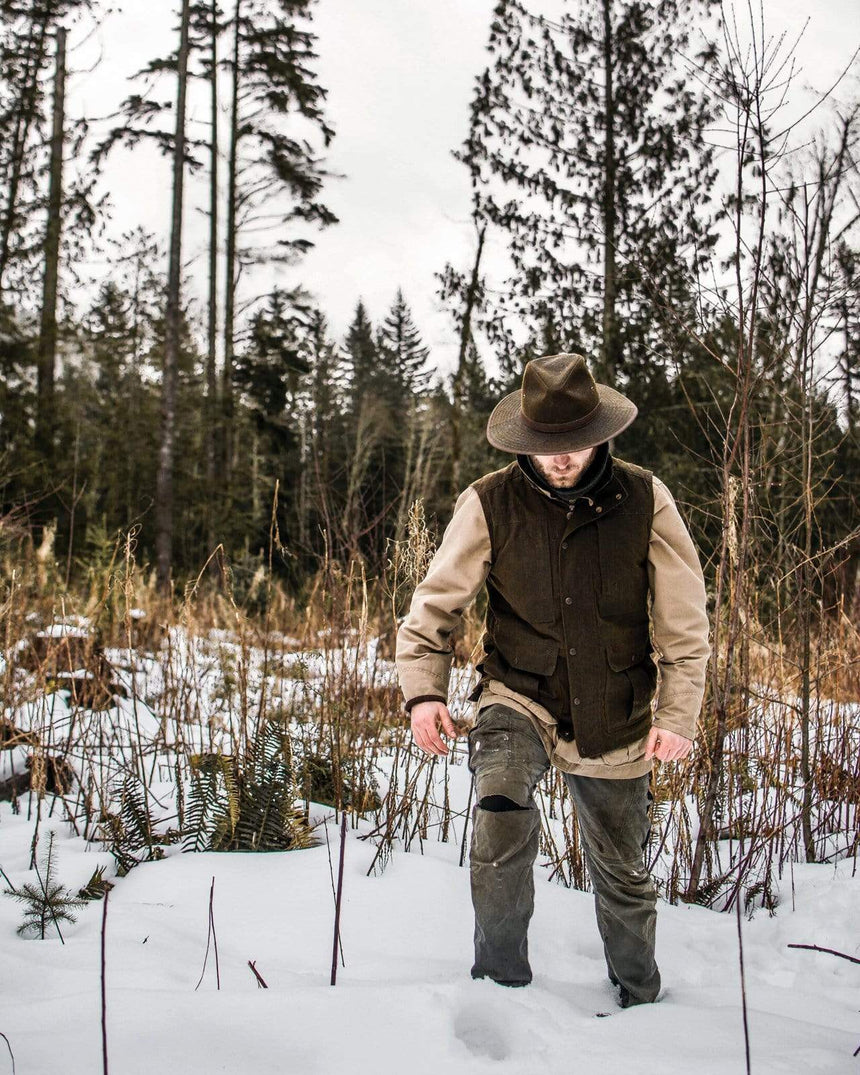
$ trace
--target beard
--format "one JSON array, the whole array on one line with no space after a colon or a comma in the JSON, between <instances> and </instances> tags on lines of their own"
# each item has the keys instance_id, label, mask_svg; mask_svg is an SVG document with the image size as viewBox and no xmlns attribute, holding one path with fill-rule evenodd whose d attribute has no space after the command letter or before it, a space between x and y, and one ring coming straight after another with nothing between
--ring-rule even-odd
<instances>
[{"instance_id":1,"label":"beard","mask_svg":"<svg viewBox=\"0 0 860 1075\"><path fill-rule=\"evenodd\" d=\"M554 488L570 488L576 485L595 457L597 449L595 446L582 461L570 459L564 467L560 467L549 461L544 462L539 456L531 456L531 462L540 475Z\"/></svg>"}]
</instances>

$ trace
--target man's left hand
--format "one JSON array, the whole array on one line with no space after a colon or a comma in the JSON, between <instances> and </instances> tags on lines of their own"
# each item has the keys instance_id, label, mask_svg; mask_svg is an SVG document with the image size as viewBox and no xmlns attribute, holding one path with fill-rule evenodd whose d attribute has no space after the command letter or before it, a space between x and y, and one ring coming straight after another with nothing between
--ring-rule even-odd
<instances>
[{"instance_id":1,"label":"man's left hand","mask_svg":"<svg viewBox=\"0 0 860 1075\"><path fill-rule=\"evenodd\" d=\"M673 761L687 757L693 747L693 740L655 725L650 730L646 744L645 753L646 758L655 757L662 761Z\"/></svg>"}]
</instances>

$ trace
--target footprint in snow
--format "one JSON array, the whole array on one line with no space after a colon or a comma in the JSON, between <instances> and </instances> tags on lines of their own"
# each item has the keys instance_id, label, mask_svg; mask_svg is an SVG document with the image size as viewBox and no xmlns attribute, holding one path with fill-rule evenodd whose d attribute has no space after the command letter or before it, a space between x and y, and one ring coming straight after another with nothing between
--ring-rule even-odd
<instances>
[{"instance_id":1,"label":"footprint in snow","mask_svg":"<svg viewBox=\"0 0 860 1075\"><path fill-rule=\"evenodd\" d=\"M457 1013L454 1023L454 1031L457 1038L477 1057L486 1057L493 1060L504 1060L509 1054L508 1043L498 1021L485 1011L476 1007L465 1007Z\"/></svg>"}]
</instances>

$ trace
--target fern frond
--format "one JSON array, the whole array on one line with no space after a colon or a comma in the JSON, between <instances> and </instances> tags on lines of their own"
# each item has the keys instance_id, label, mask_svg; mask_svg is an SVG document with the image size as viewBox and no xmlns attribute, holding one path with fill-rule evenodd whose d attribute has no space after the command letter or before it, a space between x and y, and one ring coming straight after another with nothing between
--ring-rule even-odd
<instances>
[{"instance_id":1,"label":"fern frond","mask_svg":"<svg viewBox=\"0 0 860 1075\"><path fill-rule=\"evenodd\" d=\"M294 806L296 798L291 743L286 723L272 720L261 721L242 758L215 754L196 755L191 758L192 779L185 814L184 850L245 850L264 851L313 846L315 842L302 812Z\"/></svg>"},{"instance_id":2,"label":"fern frond","mask_svg":"<svg viewBox=\"0 0 860 1075\"><path fill-rule=\"evenodd\" d=\"M100 866L95 869L87 884L80 889L77 894L81 901L85 902L102 899L114 886L114 883L104 877L105 866Z\"/></svg>"},{"instance_id":3,"label":"fern frond","mask_svg":"<svg viewBox=\"0 0 860 1075\"><path fill-rule=\"evenodd\" d=\"M183 851L200 851L218 847L232 838L239 820L239 796L232 756L214 753L191 756L191 785L185 815L185 836L183 842Z\"/></svg>"}]
</instances>

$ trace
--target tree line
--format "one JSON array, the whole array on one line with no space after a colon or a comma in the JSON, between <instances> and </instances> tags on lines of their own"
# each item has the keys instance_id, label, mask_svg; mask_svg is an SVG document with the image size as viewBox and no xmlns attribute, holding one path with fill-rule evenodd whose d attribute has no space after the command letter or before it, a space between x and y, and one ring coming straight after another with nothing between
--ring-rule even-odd
<instances>
[{"instance_id":1,"label":"tree line","mask_svg":"<svg viewBox=\"0 0 860 1075\"><path fill-rule=\"evenodd\" d=\"M641 411L616 450L661 475L682 502L704 557L716 602L726 595L728 624L818 602L860 617L858 395L857 176L852 150L857 131L856 65L808 111L790 103L792 53L751 26L752 52L715 0L593 0L549 6L533 0L498 0L490 16L486 67L475 76L466 137L454 154L471 179L472 260L441 265L435 283L459 344L453 375L441 377L396 279L388 314L375 325L358 293L346 336L335 340L320 302L303 287L252 290L268 265L299 264L312 243L330 241L339 221L325 204L326 152L336 135L319 79L311 0L177 1L173 50L130 75L132 91L102 122L68 112L70 57L108 12L95 0L0 0L0 451L4 531L51 542L70 582L131 526L164 587L198 572L217 547L250 578L277 534L275 569L299 592L323 557L382 570L416 500L443 526L458 491L482 472L508 462L484 442L485 419L501 394L517 386L528 358L564 350L586 353L598 379L622 389ZM139 152L154 145L171 166L171 207L162 232L113 235L104 188L115 154ZM207 259L189 271L183 237L193 209L208 217ZM108 268L86 289L78 267L96 250ZM207 108L208 122L189 124L189 100ZM189 205L189 176L208 197Z\"/></svg>"}]
</instances>

